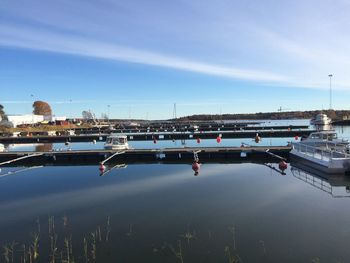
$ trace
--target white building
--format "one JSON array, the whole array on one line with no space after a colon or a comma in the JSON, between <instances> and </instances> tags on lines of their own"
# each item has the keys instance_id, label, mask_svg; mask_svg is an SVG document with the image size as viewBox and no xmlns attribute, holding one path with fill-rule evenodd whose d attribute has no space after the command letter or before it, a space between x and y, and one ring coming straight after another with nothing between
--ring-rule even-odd
<instances>
[{"instance_id":1,"label":"white building","mask_svg":"<svg viewBox=\"0 0 350 263\"><path fill-rule=\"evenodd\" d=\"M29 114L25 115L8 115L8 121L12 123L14 127L17 127L18 125L27 124L33 124L38 123L44 121L44 116L42 115L36 115Z\"/></svg>"},{"instance_id":2,"label":"white building","mask_svg":"<svg viewBox=\"0 0 350 263\"><path fill-rule=\"evenodd\" d=\"M17 127L18 125L27 124L34 124L46 121L47 122L63 121L67 119L65 116L59 117L61 116L50 116L36 115L29 114L25 115L8 115L8 121L13 124L13 127Z\"/></svg>"}]
</instances>

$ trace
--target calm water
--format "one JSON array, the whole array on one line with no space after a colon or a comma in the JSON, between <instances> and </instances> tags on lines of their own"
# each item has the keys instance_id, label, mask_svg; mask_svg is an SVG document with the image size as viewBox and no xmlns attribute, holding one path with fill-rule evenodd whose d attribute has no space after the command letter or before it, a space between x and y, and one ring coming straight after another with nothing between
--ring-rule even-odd
<instances>
[{"instance_id":1,"label":"calm water","mask_svg":"<svg viewBox=\"0 0 350 263\"><path fill-rule=\"evenodd\" d=\"M336 198L294 177L289 168L285 177L262 165L254 164L204 164L198 177L194 177L190 165L157 165L130 165L126 168L112 170L106 177L100 177L96 166L72 167L46 167L0 178L0 241L2 245L16 241L16 262L20 262L21 244L29 245L33 238L33 233L39 233L37 219L40 221L40 233L39 262L47 262L50 255L48 227L49 217L54 217L58 251L64 250L64 237L72 238L73 255L77 262L84 262L83 238L86 237L89 249L88 256L91 261L92 232L99 228L101 233L101 242L97 233L96 248L97 262L181 262L172 249L178 251L178 241L181 241L182 255L184 262L228 262L225 252L225 247L229 247L232 254L237 253L243 262L310 262L317 257L323 262L347 262L350 257L348 246L350 239L350 198ZM343 186L338 188L345 192ZM108 231L108 242L105 235Z\"/></svg>"},{"instance_id":2,"label":"calm water","mask_svg":"<svg viewBox=\"0 0 350 263\"><path fill-rule=\"evenodd\" d=\"M19 171L24 168L1 168L0 176L0 244L2 248L0 262L12 261L12 247L14 262L29 262L29 256L36 248L35 236L38 241L36 262L51 262L53 255L57 263L74 257L74 262L229 262L230 255L232 262L319 262L348 262L350 258L348 246L350 239L350 202L349 193L350 179L344 177L322 180L290 165L284 176L263 165L257 164L205 164L201 165L200 176L194 176L190 164L166 164L130 165L114 169L106 175L101 177L97 166L40 167L7 175L11 171ZM349 130L343 128L343 137L347 137ZM241 260L233 261L234 257Z\"/></svg>"}]
</instances>

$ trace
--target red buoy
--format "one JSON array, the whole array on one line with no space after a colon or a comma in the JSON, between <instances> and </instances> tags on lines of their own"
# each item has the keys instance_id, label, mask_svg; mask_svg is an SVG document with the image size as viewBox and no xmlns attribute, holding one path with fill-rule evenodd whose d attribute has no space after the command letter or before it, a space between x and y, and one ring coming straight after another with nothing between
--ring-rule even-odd
<instances>
[{"instance_id":1,"label":"red buoy","mask_svg":"<svg viewBox=\"0 0 350 263\"><path fill-rule=\"evenodd\" d=\"M197 176L199 173L200 168L200 164L199 163L195 161L195 162L192 163L192 170L196 173L193 175Z\"/></svg>"},{"instance_id":2,"label":"red buoy","mask_svg":"<svg viewBox=\"0 0 350 263\"><path fill-rule=\"evenodd\" d=\"M295 140L298 140L300 138L297 136L295 136Z\"/></svg>"},{"instance_id":3,"label":"red buoy","mask_svg":"<svg viewBox=\"0 0 350 263\"><path fill-rule=\"evenodd\" d=\"M282 172L287 169L288 166L286 162L282 160L279 162L279 168Z\"/></svg>"},{"instance_id":4,"label":"red buoy","mask_svg":"<svg viewBox=\"0 0 350 263\"><path fill-rule=\"evenodd\" d=\"M220 136L219 135L216 139L217 143L220 143L221 141L222 140Z\"/></svg>"},{"instance_id":5,"label":"red buoy","mask_svg":"<svg viewBox=\"0 0 350 263\"><path fill-rule=\"evenodd\" d=\"M100 164L99 169L102 174L105 170L107 168L102 164Z\"/></svg>"},{"instance_id":6,"label":"red buoy","mask_svg":"<svg viewBox=\"0 0 350 263\"><path fill-rule=\"evenodd\" d=\"M200 138L196 138L198 139L196 140L198 144L202 141L201 140Z\"/></svg>"},{"instance_id":7,"label":"red buoy","mask_svg":"<svg viewBox=\"0 0 350 263\"><path fill-rule=\"evenodd\" d=\"M153 139L153 143L156 144L157 142L157 140L155 139Z\"/></svg>"}]
</instances>

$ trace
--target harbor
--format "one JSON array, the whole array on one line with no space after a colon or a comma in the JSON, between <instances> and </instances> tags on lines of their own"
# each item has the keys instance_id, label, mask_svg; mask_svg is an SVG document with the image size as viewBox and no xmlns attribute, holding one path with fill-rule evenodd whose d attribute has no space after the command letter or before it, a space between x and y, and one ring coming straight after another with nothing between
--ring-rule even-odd
<instances>
[{"instance_id":1,"label":"harbor","mask_svg":"<svg viewBox=\"0 0 350 263\"><path fill-rule=\"evenodd\" d=\"M350 6L347 0L319 1L236 1L232 0L206 1L75 0L49 1L26 0L22 1L2 1L0 32L0 88L0 263L278 263L344 263L350 261L350 129L349 20Z\"/></svg>"}]
</instances>

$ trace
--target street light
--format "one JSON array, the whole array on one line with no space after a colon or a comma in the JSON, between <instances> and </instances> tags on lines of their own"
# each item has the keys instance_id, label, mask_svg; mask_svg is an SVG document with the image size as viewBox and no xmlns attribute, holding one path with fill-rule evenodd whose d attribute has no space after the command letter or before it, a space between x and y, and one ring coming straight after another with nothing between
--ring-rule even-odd
<instances>
[{"instance_id":1,"label":"street light","mask_svg":"<svg viewBox=\"0 0 350 263\"><path fill-rule=\"evenodd\" d=\"M108 125L110 121L110 105L107 105L108 109Z\"/></svg>"},{"instance_id":2,"label":"street light","mask_svg":"<svg viewBox=\"0 0 350 263\"><path fill-rule=\"evenodd\" d=\"M330 88L329 92L330 96L330 104L328 105L330 105L329 109L332 109L332 80L333 74L329 74L328 76L330 80Z\"/></svg>"}]
</instances>

